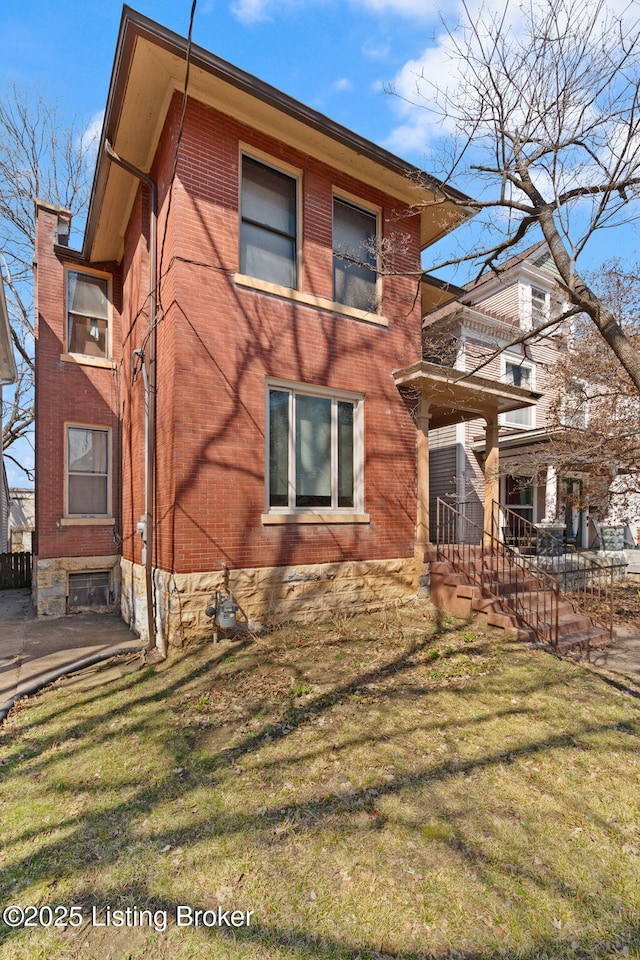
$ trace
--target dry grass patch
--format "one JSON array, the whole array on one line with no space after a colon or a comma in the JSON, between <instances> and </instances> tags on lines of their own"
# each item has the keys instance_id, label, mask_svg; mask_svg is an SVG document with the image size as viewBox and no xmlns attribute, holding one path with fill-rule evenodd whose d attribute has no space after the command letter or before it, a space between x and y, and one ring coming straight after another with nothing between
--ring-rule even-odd
<instances>
[{"instance_id":1,"label":"dry grass patch","mask_svg":"<svg viewBox=\"0 0 640 960\"><path fill-rule=\"evenodd\" d=\"M144 958L252 960L375 960L382 958L587 958L640 955L639 699L581 667L438 616L426 606L411 606L390 612L309 626L288 626L252 641L195 648L168 665L141 670L99 687L57 686L19 708L5 726L2 777L3 838L0 880L3 903L83 905L85 921L79 930L2 930L0 958ZM253 911L250 927L230 932L176 927L172 921L179 904L206 910L219 905ZM166 911L169 928L91 928L88 913L106 905Z\"/></svg>"}]
</instances>

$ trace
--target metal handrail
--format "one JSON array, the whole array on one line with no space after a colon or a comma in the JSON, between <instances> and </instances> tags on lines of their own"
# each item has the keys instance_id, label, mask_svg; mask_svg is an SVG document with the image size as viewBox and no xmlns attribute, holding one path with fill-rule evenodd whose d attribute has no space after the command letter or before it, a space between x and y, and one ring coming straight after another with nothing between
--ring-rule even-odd
<instances>
[{"instance_id":1,"label":"metal handrail","mask_svg":"<svg viewBox=\"0 0 640 960\"><path fill-rule=\"evenodd\" d=\"M562 600L557 582L542 570L532 570L524 557L504 543L493 529L489 532L444 501L437 499L436 548L438 559L447 561L485 594L498 601L529 627L541 642L558 647L558 623Z\"/></svg>"},{"instance_id":2,"label":"metal handrail","mask_svg":"<svg viewBox=\"0 0 640 960\"><path fill-rule=\"evenodd\" d=\"M573 605L576 611L588 616L592 621L613 636L613 595L615 579L626 570L626 564L603 564L583 553L567 552L562 538L540 525L536 525L509 508L494 502L492 512L492 530L506 534L513 540L512 549L519 551L535 548L534 553L528 556L522 554L531 569L537 572L542 571L556 581L561 594Z\"/></svg>"}]
</instances>

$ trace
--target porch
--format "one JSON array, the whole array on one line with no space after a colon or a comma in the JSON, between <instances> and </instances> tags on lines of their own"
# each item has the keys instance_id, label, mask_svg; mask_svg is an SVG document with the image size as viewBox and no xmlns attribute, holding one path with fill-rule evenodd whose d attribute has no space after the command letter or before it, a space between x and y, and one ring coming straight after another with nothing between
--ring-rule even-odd
<instances>
[{"instance_id":1,"label":"porch","mask_svg":"<svg viewBox=\"0 0 640 960\"><path fill-rule=\"evenodd\" d=\"M485 451L483 472L484 486L483 526L486 544L490 542L493 520L493 503L500 499L499 419L501 414L535 405L541 394L474 374L466 374L458 369L422 361L394 372L393 376L397 387L414 409L417 432L417 492L416 557L423 556L432 546L430 532L429 431L471 420L485 420Z\"/></svg>"},{"instance_id":2,"label":"porch","mask_svg":"<svg viewBox=\"0 0 640 960\"><path fill-rule=\"evenodd\" d=\"M611 606L613 582L618 573L613 564L603 564L576 554L575 545L566 544L561 524L533 524L520 512L501 503L500 488L499 415L534 405L541 394L434 364L420 362L394 373L395 383L413 409L417 431L417 486L416 559L419 573L429 580L432 601L456 614L486 613L490 624L514 629L557 650L589 647L609 642L612 636ZM470 420L484 420L484 497L482 521L477 523L442 499L437 500L437 517L430 516L429 431Z\"/></svg>"}]
</instances>

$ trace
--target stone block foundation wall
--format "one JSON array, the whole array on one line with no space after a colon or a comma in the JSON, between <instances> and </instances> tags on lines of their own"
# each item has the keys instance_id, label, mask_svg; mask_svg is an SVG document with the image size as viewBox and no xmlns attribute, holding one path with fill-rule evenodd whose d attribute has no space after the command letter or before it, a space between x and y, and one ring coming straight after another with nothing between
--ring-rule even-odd
<instances>
[{"instance_id":1,"label":"stone block foundation wall","mask_svg":"<svg viewBox=\"0 0 640 960\"><path fill-rule=\"evenodd\" d=\"M110 575L110 592L113 598L113 606L120 604L120 568L118 555L105 556L73 557L60 557L49 559L35 559L33 571L33 583L32 590L34 605L38 616L64 616L67 612L68 582L68 573L90 573L108 571Z\"/></svg>"},{"instance_id":2,"label":"stone block foundation wall","mask_svg":"<svg viewBox=\"0 0 640 960\"><path fill-rule=\"evenodd\" d=\"M405 602L416 595L416 563L412 557L398 559L344 562L286 567L251 568L229 571L229 586L240 608L237 615L238 625L254 629L289 620L306 622L341 614L349 614ZM160 649L179 648L193 641L212 638L212 628L204 612L216 590L224 591L224 575L222 571L180 574L157 570L154 574L157 634L156 641ZM121 559L121 595L123 619L147 642L147 625L144 566Z\"/></svg>"}]
</instances>

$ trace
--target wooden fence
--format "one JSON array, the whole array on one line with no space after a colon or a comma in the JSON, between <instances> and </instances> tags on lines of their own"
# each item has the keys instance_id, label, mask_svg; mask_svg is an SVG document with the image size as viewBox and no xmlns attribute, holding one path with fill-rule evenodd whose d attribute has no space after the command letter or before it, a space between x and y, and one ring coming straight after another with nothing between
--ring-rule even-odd
<instances>
[{"instance_id":1,"label":"wooden fence","mask_svg":"<svg viewBox=\"0 0 640 960\"><path fill-rule=\"evenodd\" d=\"M17 553L0 553L0 590L22 588L26 588L31 586L32 578L32 554L28 552L19 552Z\"/></svg>"}]
</instances>

